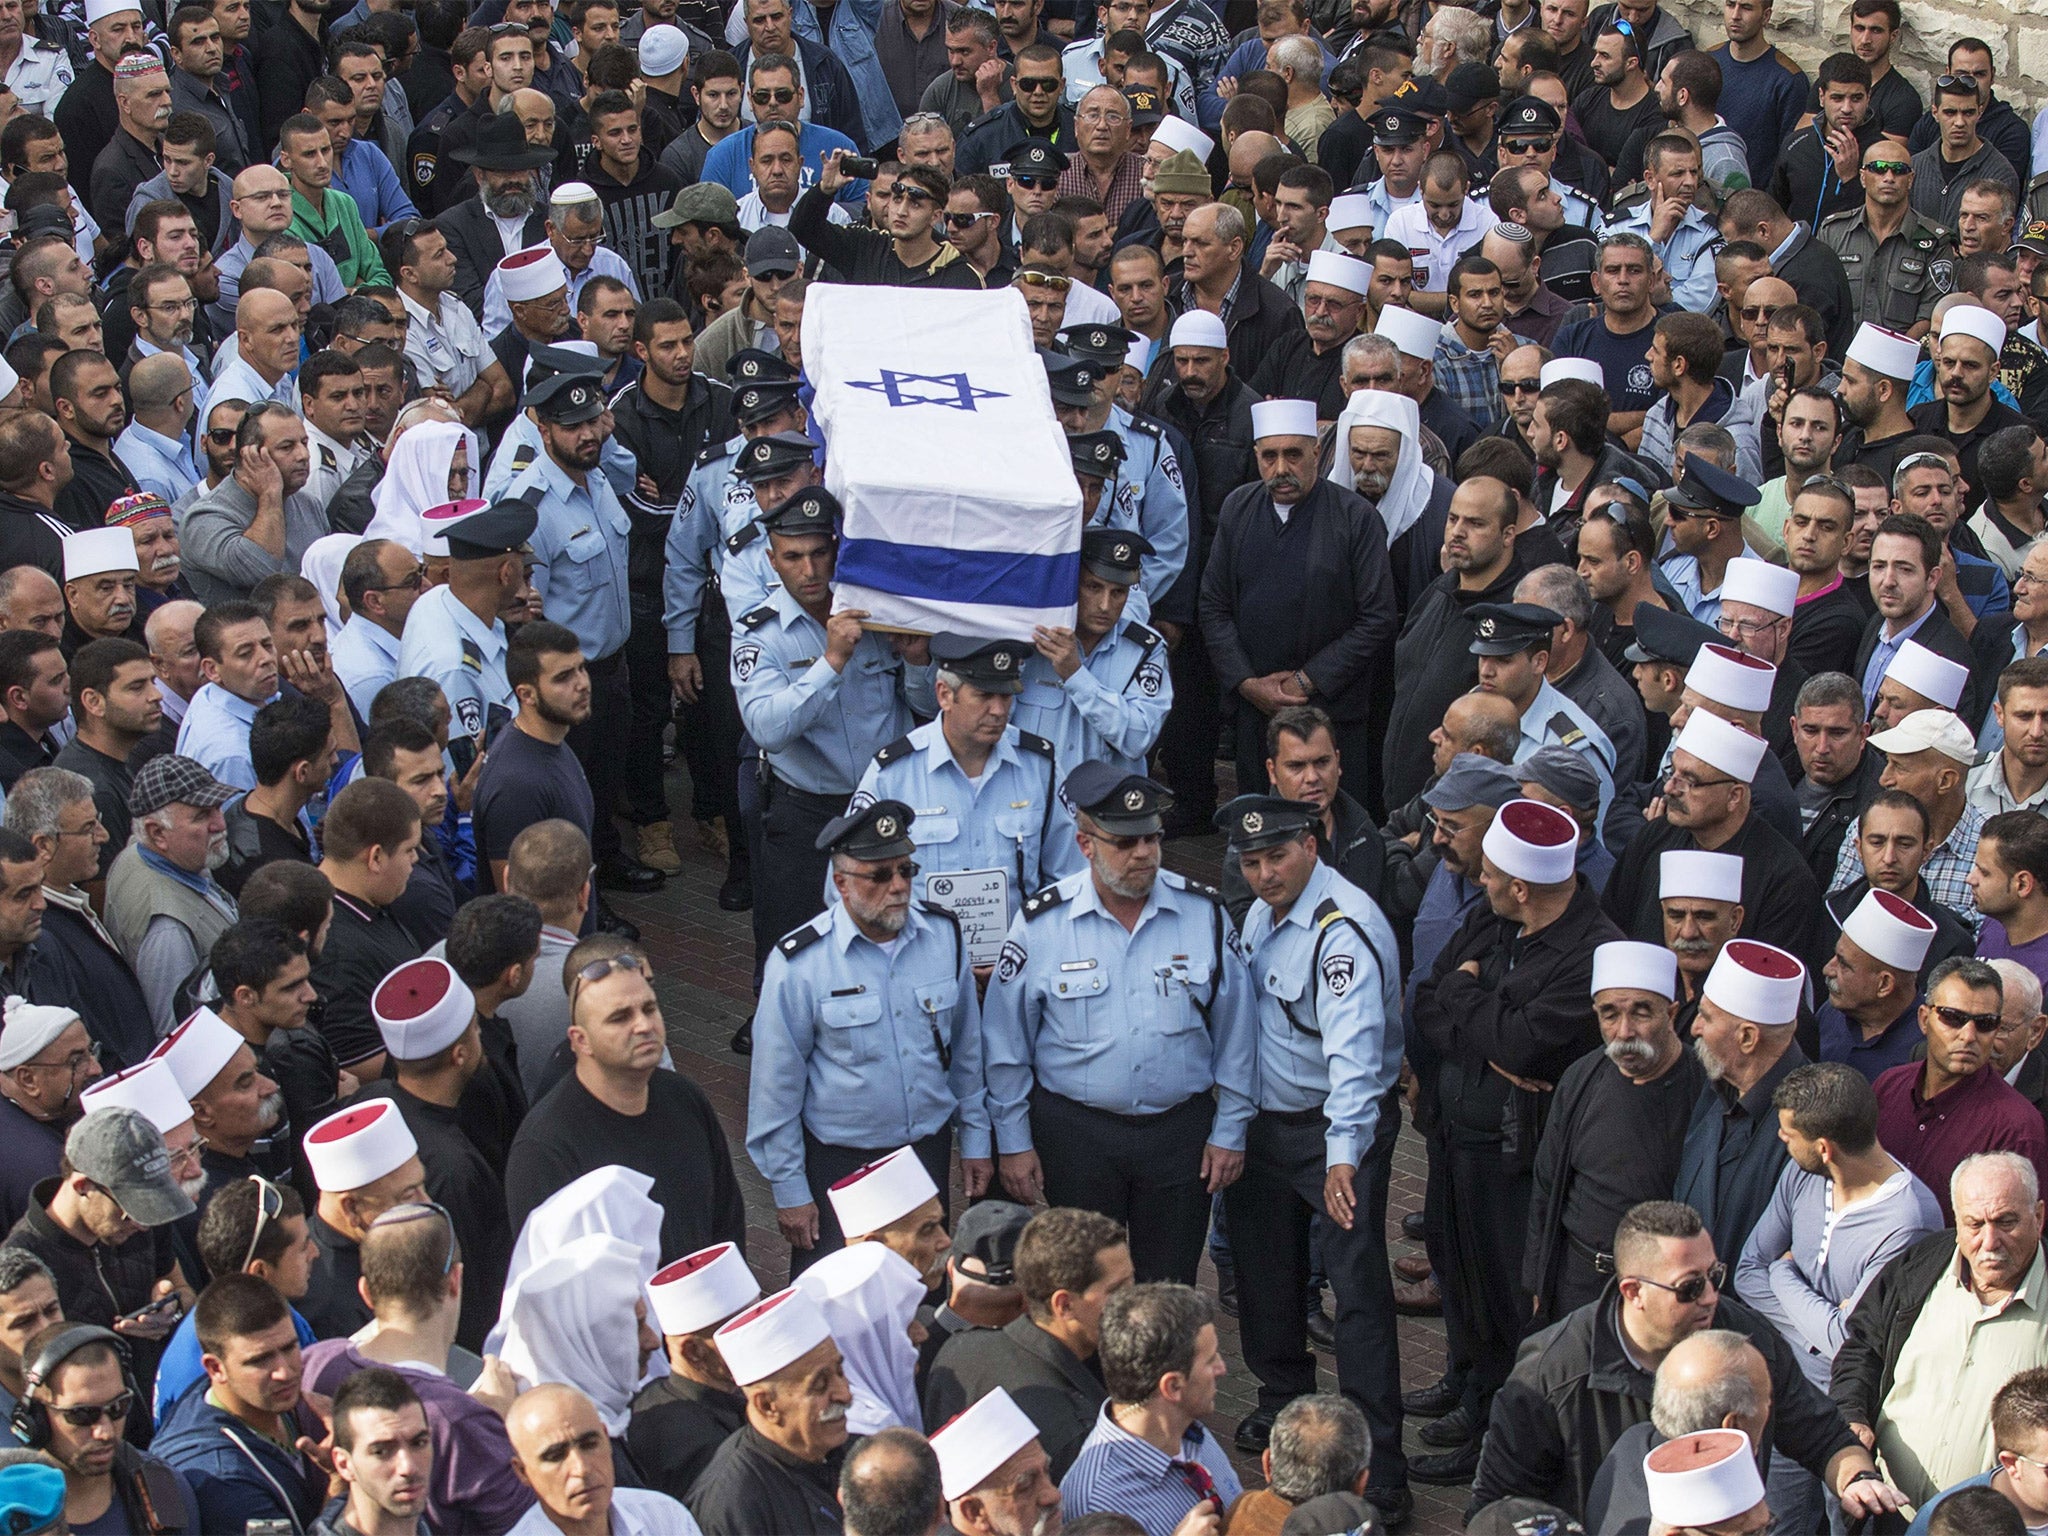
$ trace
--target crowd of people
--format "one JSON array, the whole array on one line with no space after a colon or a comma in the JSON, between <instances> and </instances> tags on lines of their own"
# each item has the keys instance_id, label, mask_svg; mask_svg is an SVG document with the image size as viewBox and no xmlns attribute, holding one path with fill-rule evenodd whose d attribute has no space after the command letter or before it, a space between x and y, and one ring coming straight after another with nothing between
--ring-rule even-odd
<instances>
[{"instance_id":1,"label":"crowd of people","mask_svg":"<svg viewBox=\"0 0 2048 1536\"><path fill-rule=\"evenodd\" d=\"M1769 40L1770 0L1727 0L1718 41L1650 0L1099 0L417 0L0 1L0 1358L0 1523L13 1532L371 1536L1324 1536L1414 1523L1414 1484L1457 1490L1469 1531L2018 1533L2048 1529L2048 1009L2048 127L1998 97L1996 48L1963 36L1928 83L1901 74L1898 0L1857 0L1813 77ZM816 284L864 284L1032 337L1081 513L1033 631L905 633L834 597L844 522L804 316ZM670 1050L650 945L607 895L656 893L694 851L724 865L718 903L753 926L742 1146ZM1445 1372L1403 1391L1399 1316L1442 1316ZM1404 1121L1427 1152L1427 1197L1389 1231L1389 1178ZM913 550L934 587L1017 597L965 552ZM1253 1407L1218 1416L1231 1316ZM872 384L909 412L974 409L965 371L953 400Z\"/></svg>"}]
</instances>

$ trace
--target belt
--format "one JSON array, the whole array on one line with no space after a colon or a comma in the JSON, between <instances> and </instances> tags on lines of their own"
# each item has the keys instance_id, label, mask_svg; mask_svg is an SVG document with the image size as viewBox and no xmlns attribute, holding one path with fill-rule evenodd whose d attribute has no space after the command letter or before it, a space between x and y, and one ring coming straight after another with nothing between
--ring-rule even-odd
<instances>
[{"instance_id":1,"label":"belt","mask_svg":"<svg viewBox=\"0 0 2048 1536\"><path fill-rule=\"evenodd\" d=\"M1309 1109L1296 1111L1282 1111L1261 1108L1257 1113L1258 1118L1269 1120L1277 1124L1290 1127L1321 1126L1327 1124L1327 1117L1321 1105Z\"/></svg>"},{"instance_id":2,"label":"belt","mask_svg":"<svg viewBox=\"0 0 2048 1536\"><path fill-rule=\"evenodd\" d=\"M777 775L764 756L762 760L766 785L777 795L786 795L796 803L829 812L836 816L842 812L850 795L812 792L795 785Z\"/></svg>"},{"instance_id":3,"label":"belt","mask_svg":"<svg viewBox=\"0 0 2048 1536\"><path fill-rule=\"evenodd\" d=\"M1582 1241L1567 1232L1564 1237L1572 1251L1599 1273L1610 1274L1614 1272L1614 1260L1612 1255Z\"/></svg>"},{"instance_id":4,"label":"belt","mask_svg":"<svg viewBox=\"0 0 2048 1536\"><path fill-rule=\"evenodd\" d=\"M1193 1103L1212 1100L1212 1094L1208 1092L1192 1095L1163 1110L1147 1114L1130 1115L1104 1109L1073 1099L1037 1085L1032 1092L1091 1115L1134 1127L1148 1126L1169 1115L1175 1114Z\"/></svg>"}]
</instances>

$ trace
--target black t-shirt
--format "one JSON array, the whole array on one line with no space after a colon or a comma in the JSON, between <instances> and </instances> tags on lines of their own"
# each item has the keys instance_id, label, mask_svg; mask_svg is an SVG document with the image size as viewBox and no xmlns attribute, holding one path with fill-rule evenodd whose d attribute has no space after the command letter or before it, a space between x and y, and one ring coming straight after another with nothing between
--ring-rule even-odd
<instances>
[{"instance_id":1,"label":"black t-shirt","mask_svg":"<svg viewBox=\"0 0 2048 1536\"><path fill-rule=\"evenodd\" d=\"M1583 131L1586 145L1611 166L1617 162L1630 139L1638 130L1651 123L1663 124L1666 120L1658 105L1655 91L1649 91L1632 107L1622 111L1613 106L1609 89L1597 85L1583 93L1574 101L1572 109Z\"/></svg>"},{"instance_id":2,"label":"black t-shirt","mask_svg":"<svg viewBox=\"0 0 2048 1536\"><path fill-rule=\"evenodd\" d=\"M91 782L96 811L110 836L100 855L99 875L104 880L114 858L129 840L132 822L128 803L134 775L126 761L110 757L75 737L56 754L54 765L79 773Z\"/></svg>"},{"instance_id":3,"label":"black t-shirt","mask_svg":"<svg viewBox=\"0 0 2048 1536\"><path fill-rule=\"evenodd\" d=\"M310 977L322 1005L321 1028L339 1065L346 1067L385 1051L382 1034L372 1015L370 1001L375 988L397 967L419 956L423 948L387 909L375 907L337 890L329 936Z\"/></svg>"},{"instance_id":4,"label":"black t-shirt","mask_svg":"<svg viewBox=\"0 0 2048 1536\"><path fill-rule=\"evenodd\" d=\"M501 731L490 746L477 789L473 817L479 861L479 886L491 888L489 860L508 860L510 847L520 832L540 821L556 818L569 820L589 836L594 828L594 798L581 765L566 744L549 744L524 732L516 723Z\"/></svg>"}]
</instances>

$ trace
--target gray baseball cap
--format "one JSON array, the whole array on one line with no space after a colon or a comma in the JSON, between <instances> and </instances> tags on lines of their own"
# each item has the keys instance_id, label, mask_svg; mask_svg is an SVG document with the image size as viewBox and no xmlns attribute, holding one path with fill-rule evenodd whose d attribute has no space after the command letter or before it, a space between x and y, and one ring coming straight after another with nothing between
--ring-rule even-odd
<instances>
[{"instance_id":1,"label":"gray baseball cap","mask_svg":"<svg viewBox=\"0 0 2048 1536\"><path fill-rule=\"evenodd\" d=\"M1570 807L1583 813L1590 813L1599 806L1600 781L1588 757L1566 746L1551 744L1540 748L1512 769L1519 784L1536 784L1564 800Z\"/></svg>"},{"instance_id":2,"label":"gray baseball cap","mask_svg":"<svg viewBox=\"0 0 2048 1536\"><path fill-rule=\"evenodd\" d=\"M1423 803L1433 810L1460 811L1482 803L1496 809L1520 797L1520 786L1511 769L1495 760L1476 753L1458 753L1436 783L1424 791Z\"/></svg>"},{"instance_id":3,"label":"gray baseball cap","mask_svg":"<svg viewBox=\"0 0 2048 1536\"><path fill-rule=\"evenodd\" d=\"M92 1111L76 1123L65 1140L65 1156L73 1168L108 1191L131 1220L150 1228L163 1226L189 1215L197 1208L170 1174L170 1155L162 1136L145 1116L129 1109L113 1107Z\"/></svg>"}]
</instances>

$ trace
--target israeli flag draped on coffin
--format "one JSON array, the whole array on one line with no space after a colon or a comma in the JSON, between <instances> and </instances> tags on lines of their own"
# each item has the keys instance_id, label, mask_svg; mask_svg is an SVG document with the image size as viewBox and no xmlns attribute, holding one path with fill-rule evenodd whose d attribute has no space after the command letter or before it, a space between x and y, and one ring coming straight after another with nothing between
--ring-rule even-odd
<instances>
[{"instance_id":1,"label":"israeli flag draped on coffin","mask_svg":"<svg viewBox=\"0 0 2048 1536\"><path fill-rule=\"evenodd\" d=\"M815 392L814 417L826 440L826 484L845 510L834 607L866 609L874 625L926 633L945 631L1029 641L1034 625L1073 626L1079 570L1081 498L1021 296L1011 288L990 292L920 291L912 304L898 288L820 284L808 290L801 351Z\"/></svg>"}]
</instances>

